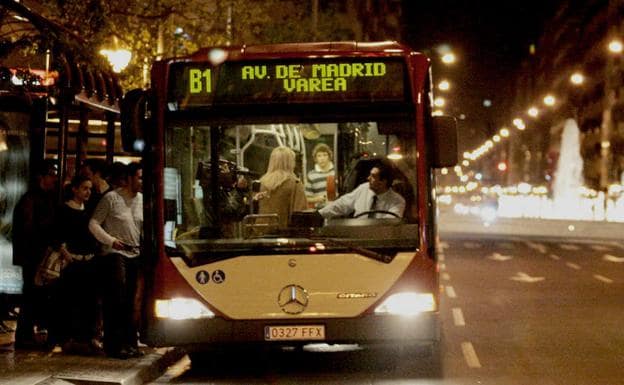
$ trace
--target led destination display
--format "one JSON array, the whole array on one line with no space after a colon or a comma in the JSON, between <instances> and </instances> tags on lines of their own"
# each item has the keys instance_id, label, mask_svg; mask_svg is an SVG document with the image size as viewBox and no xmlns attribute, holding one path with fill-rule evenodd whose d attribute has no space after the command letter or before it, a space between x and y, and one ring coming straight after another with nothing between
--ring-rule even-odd
<instances>
[{"instance_id":1,"label":"led destination display","mask_svg":"<svg viewBox=\"0 0 624 385\"><path fill-rule=\"evenodd\" d=\"M221 105L284 103L327 103L380 101L397 102L406 101L406 93L404 85L404 65L402 61L383 59L349 60L308 59L295 61L282 60L243 62L226 62L218 66L212 66L207 63L179 63L172 65L169 86L169 103L174 105L176 109L183 109Z\"/></svg>"}]
</instances>

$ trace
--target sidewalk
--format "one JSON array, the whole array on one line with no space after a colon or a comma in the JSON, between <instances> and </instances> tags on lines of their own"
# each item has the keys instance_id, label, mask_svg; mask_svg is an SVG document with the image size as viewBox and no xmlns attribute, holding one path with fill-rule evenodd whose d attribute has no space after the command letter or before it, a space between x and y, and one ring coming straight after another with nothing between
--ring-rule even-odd
<instances>
[{"instance_id":1,"label":"sidewalk","mask_svg":"<svg viewBox=\"0 0 624 385\"><path fill-rule=\"evenodd\" d=\"M184 356L183 350L174 348L162 348L158 349L142 348L145 356L134 359L122 360L104 357L90 357L40 351L14 351L12 344L12 333L0 333L0 385L93 385L97 384L108 385L139 385L152 381L164 373L168 367Z\"/></svg>"}]
</instances>

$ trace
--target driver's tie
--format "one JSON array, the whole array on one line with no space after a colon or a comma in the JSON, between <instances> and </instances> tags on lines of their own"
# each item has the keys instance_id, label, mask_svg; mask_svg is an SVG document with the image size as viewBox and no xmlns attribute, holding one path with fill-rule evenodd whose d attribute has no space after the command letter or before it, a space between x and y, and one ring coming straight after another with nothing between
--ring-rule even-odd
<instances>
[{"instance_id":1,"label":"driver's tie","mask_svg":"<svg viewBox=\"0 0 624 385\"><path fill-rule=\"evenodd\" d=\"M378 198L377 195L374 195L372 201L368 215L368 218L373 218L375 217L375 213L377 201Z\"/></svg>"}]
</instances>

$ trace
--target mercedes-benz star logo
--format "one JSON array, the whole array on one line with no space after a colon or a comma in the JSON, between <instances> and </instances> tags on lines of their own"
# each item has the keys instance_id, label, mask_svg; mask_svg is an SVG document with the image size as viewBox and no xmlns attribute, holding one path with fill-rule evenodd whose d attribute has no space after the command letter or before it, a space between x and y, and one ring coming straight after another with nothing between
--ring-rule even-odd
<instances>
[{"instance_id":1,"label":"mercedes-benz star logo","mask_svg":"<svg viewBox=\"0 0 624 385\"><path fill-rule=\"evenodd\" d=\"M285 313L290 314L299 314L303 312L307 306L309 298L308 294L304 288L298 285L289 285L282 288L278 296L278 303L281 308Z\"/></svg>"}]
</instances>

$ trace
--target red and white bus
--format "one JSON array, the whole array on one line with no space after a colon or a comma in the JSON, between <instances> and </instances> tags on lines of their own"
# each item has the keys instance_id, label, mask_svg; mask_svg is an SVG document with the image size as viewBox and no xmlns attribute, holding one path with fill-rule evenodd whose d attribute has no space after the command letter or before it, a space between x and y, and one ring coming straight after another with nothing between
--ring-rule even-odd
<instances>
[{"instance_id":1,"label":"red and white bus","mask_svg":"<svg viewBox=\"0 0 624 385\"><path fill-rule=\"evenodd\" d=\"M154 346L185 346L201 350L217 344L248 344L302 345L310 343L405 344L438 344L439 285L435 247L436 227L434 169L455 164L457 158L455 120L432 115L432 91L429 58L395 42L329 42L209 48L187 57L158 61L152 66L152 90L130 92L122 104L122 128L126 147L144 151L145 251L150 272L147 276L142 340ZM273 225L271 215L258 215L253 196L258 179L266 170L270 152L277 146L289 146L297 155L296 173L305 184L306 173L314 168L311 148L323 142L333 151L334 175L327 178L327 203L352 190L366 179L375 160L391 163L395 178L394 190L402 194L407 204L403 217L378 219L342 218L319 220L311 204L309 210L293 213L286 228ZM250 191L236 190L245 210L237 216L226 213L234 182L242 178Z\"/></svg>"}]
</instances>

